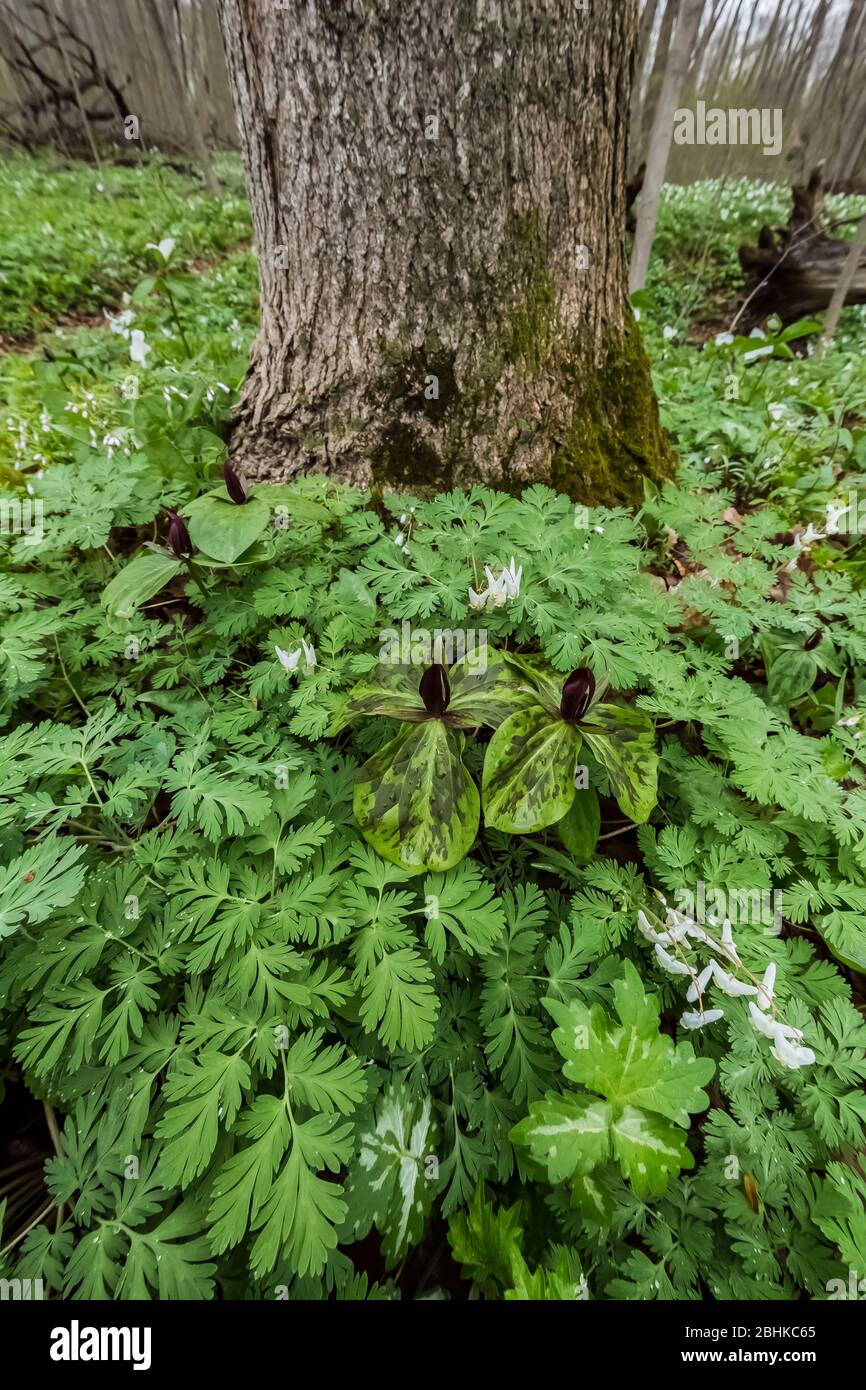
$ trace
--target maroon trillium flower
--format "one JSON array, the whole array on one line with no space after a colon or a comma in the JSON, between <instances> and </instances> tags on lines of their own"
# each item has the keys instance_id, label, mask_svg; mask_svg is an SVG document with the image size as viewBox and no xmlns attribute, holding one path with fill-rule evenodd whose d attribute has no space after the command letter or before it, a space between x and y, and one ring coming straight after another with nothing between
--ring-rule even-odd
<instances>
[{"instance_id":1,"label":"maroon trillium flower","mask_svg":"<svg viewBox=\"0 0 866 1390\"><path fill-rule=\"evenodd\" d=\"M232 501L238 505L242 505L248 500L246 490L241 479L227 459L223 466L223 472L226 489Z\"/></svg>"},{"instance_id":2,"label":"maroon trillium flower","mask_svg":"<svg viewBox=\"0 0 866 1390\"><path fill-rule=\"evenodd\" d=\"M808 652L812 650L819 645L824 631L819 627L813 631L804 644L804 650Z\"/></svg>"},{"instance_id":3,"label":"maroon trillium flower","mask_svg":"<svg viewBox=\"0 0 866 1390\"><path fill-rule=\"evenodd\" d=\"M560 707L561 718L568 722L577 722L585 713L595 693L595 678L590 668L578 668L569 675L563 686Z\"/></svg>"},{"instance_id":4,"label":"maroon trillium flower","mask_svg":"<svg viewBox=\"0 0 866 1390\"><path fill-rule=\"evenodd\" d=\"M419 691L428 714L432 717L441 717L446 712L451 696L450 684L444 666L436 663L427 668L422 677L419 686Z\"/></svg>"},{"instance_id":5,"label":"maroon trillium flower","mask_svg":"<svg viewBox=\"0 0 866 1390\"><path fill-rule=\"evenodd\" d=\"M167 513L169 517L168 544L177 559L182 559L188 557L193 553L193 547L186 524L182 516L174 509L168 508Z\"/></svg>"}]
</instances>

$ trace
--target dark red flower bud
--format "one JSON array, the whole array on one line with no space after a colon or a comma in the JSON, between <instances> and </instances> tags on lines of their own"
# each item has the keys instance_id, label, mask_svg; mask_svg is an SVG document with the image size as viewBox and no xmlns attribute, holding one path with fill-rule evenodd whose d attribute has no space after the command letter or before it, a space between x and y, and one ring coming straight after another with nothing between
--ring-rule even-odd
<instances>
[{"instance_id":1,"label":"dark red flower bud","mask_svg":"<svg viewBox=\"0 0 866 1390\"><path fill-rule=\"evenodd\" d=\"M422 677L419 686L419 691L428 714L434 717L441 717L447 709L451 697L450 684L444 667L440 664L436 663L427 668Z\"/></svg>"},{"instance_id":2,"label":"dark red flower bud","mask_svg":"<svg viewBox=\"0 0 866 1390\"><path fill-rule=\"evenodd\" d=\"M563 686L560 708L561 717L568 722L577 722L585 713L593 697L595 690L595 678L590 668L578 668L570 674Z\"/></svg>"},{"instance_id":3,"label":"dark red flower bud","mask_svg":"<svg viewBox=\"0 0 866 1390\"><path fill-rule=\"evenodd\" d=\"M822 638L823 633L823 629L819 627L813 631L804 644L804 650L808 652L812 650L818 646Z\"/></svg>"},{"instance_id":4,"label":"dark red flower bud","mask_svg":"<svg viewBox=\"0 0 866 1390\"><path fill-rule=\"evenodd\" d=\"M166 509L169 517L168 540L168 545L179 560L185 558L193 554L193 546L183 517L175 509Z\"/></svg>"},{"instance_id":5,"label":"dark red flower bud","mask_svg":"<svg viewBox=\"0 0 866 1390\"><path fill-rule=\"evenodd\" d=\"M227 459L223 466L223 472L226 489L232 501L239 505L243 504L248 500L246 490L242 481Z\"/></svg>"}]
</instances>

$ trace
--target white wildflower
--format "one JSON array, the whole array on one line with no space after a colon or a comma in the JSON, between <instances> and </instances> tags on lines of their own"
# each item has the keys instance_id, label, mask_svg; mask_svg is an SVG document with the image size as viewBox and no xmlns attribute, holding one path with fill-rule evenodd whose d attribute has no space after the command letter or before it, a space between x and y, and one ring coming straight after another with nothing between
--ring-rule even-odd
<instances>
[{"instance_id":1,"label":"white wildflower","mask_svg":"<svg viewBox=\"0 0 866 1390\"><path fill-rule=\"evenodd\" d=\"M695 976L686 996L687 1002L694 1002L702 997L704 991L709 981L713 974L713 962L710 962L699 975Z\"/></svg>"},{"instance_id":2,"label":"white wildflower","mask_svg":"<svg viewBox=\"0 0 866 1390\"><path fill-rule=\"evenodd\" d=\"M147 343L143 331L136 329L132 329L130 336L130 346L129 353L131 361L142 366L147 366L147 357L152 349Z\"/></svg>"},{"instance_id":3,"label":"white wildflower","mask_svg":"<svg viewBox=\"0 0 866 1390\"><path fill-rule=\"evenodd\" d=\"M724 1010L716 1008L708 1010L702 1013L687 1011L682 1014L680 1021L685 1027L691 1030L699 1029L716 1022L724 1017Z\"/></svg>"},{"instance_id":4,"label":"white wildflower","mask_svg":"<svg viewBox=\"0 0 866 1390\"><path fill-rule=\"evenodd\" d=\"M163 260L167 262L170 258L175 248L176 243L174 238L170 237L166 237L161 239L159 243L154 243L150 242L146 244L147 249L154 249L159 253Z\"/></svg>"},{"instance_id":5,"label":"white wildflower","mask_svg":"<svg viewBox=\"0 0 866 1390\"><path fill-rule=\"evenodd\" d=\"M765 1010L769 1009L772 1002L777 968L775 962L770 962L766 968L764 976L758 991L758 1001L761 1008Z\"/></svg>"},{"instance_id":6,"label":"white wildflower","mask_svg":"<svg viewBox=\"0 0 866 1390\"><path fill-rule=\"evenodd\" d=\"M277 657L285 669L291 673L298 669L301 657L303 656L305 670L310 671L316 668L317 662L314 646L308 643L305 639L301 639L301 646L289 653L276 645L275 650Z\"/></svg>"},{"instance_id":7,"label":"white wildflower","mask_svg":"<svg viewBox=\"0 0 866 1390\"><path fill-rule=\"evenodd\" d=\"M691 974L690 967L684 962L675 959L665 950L663 946L657 943L655 946L655 952L660 964L668 973L678 975L687 975Z\"/></svg>"}]
</instances>

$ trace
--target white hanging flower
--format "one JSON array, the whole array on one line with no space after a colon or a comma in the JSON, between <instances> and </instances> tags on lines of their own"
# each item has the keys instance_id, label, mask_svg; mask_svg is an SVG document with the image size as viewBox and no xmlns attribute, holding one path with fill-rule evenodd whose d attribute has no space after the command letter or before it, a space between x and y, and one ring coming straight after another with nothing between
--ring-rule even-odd
<instances>
[{"instance_id":1,"label":"white hanging flower","mask_svg":"<svg viewBox=\"0 0 866 1390\"><path fill-rule=\"evenodd\" d=\"M161 239L159 243L147 243L145 248L157 250L165 262L169 260L175 248L176 243L174 238L170 237L166 237Z\"/></svg>"},{"instance_id":2,"label":"white hanging flower","mask_svg":"<svg viewBox=\"0 0 866 1390\"><path fill-rule=\"evenodd\" d=\"M288 652L279 647L279 645L275 645L275 651L278 658L285 670L291 672L295 671L298 665L302 652L301 647L292 652Z\"/></svg>"},{"instance_id":3,"label":"white hanging flower","mask_svg":"<svg viewBox=\"0 0 866 1390\"><path fill-rule=\"evenodd\" d=\"M688 1002L694 1002L702 997L704 991L709 981L713 974L713 967L714 963L711 961L700 974L695 977L687 993L686 997Z\"/></svg>"},{"instance_id":4,"label":"white hanging flower","mask_svg":"<svg viewBox=\"0 0 866 1390\"><path fill-rule=\"evenodd\" d=\"M649 940L654 943L669 944L670 938L667 932L658 933L649 922L644 912L639 910L637 916L638 927L642 934Z\"/></svg>"},{"instance_id":5,"label":"white hanging flower","mask_svg":"<svg viewBox=\"0 0 866 1390\"><path fill-rule=\"evenodd\" d=\"M777 968L775 962L771 962L767 965L762 982L758 989L758 1003L762 1009L768 1010L772 1002Z\"/></svg>"},{"instance_id":6,"label":"white hanging flower","mask_svg":"<svg viewBox=\"0 0 866 1390\"><path fill-rule=\"evenodd\" d=\"M130 336L129 329L129 325L134 321L135 315L135 311L131 308L127 308L114 316L105 314L110 332L121 335L127 338Z\"/></svg>"},{"instance_id":7,"label":"white hanging flower","mask_svg":"<svg viewBox=\"0 0 866 1390\"><path fill-rule=\"evenodd\" d=\"M470 607L474 610L485 609L487 601L487 591L476 592L470 585L468 592Z\"/></svg>"},{"instance_id":8,"label":"white hanging flower","mask_svg":"<svg viewBox=\"0 0 866 1390\"><path fill-rule=\"evenodd\" d=\"M774 1045L771 1049L771 1054L780 1062L792 1069L813 1064L816 1059L815 1054L810 1048L790 1043L782 1037L777 1037Z\"/></svg>"},{"instance_id":9,"label":"white hanging flower","mask_svg":"<svg viewBox=\"0 0 866 1390\"><path fill-rule=\"evenodd\" d=\"M772 1008L777 969L774 962L769 962L759 985L735 977L734 968L744 969L734 943L730 920L726 918L721 927L720 939L717 919L711 916L707 919L713 932L707 931L684 914L673 909L661 898L666 914L665 927L658 931L644 911L638 910L637 925L642 935L653 943L656 958L661 968L671 975L690 977L686 998L688 1003L698 1005L695 1010L686 1010L681 1017L682 1027L689 1029L701 1029L725 1017L723 1008L703 1008L704 995L708 987L715 984L727 997L748 999L748 1015L753 1027L771 1042L772 1056L783 1065L792 1068L810 1065L816 1060L813 1051L803 1045L803 1032L773 1015ZM702 961L689 956L697 946L717 953ZM676 958L666 949L666 945L676 946L680 958ZM723 966L717 956L722 956L729 968Z\"/></svg>"},{"instance_id":10,"label":"white hanging flower","mask_svg":"<svg viewBox=\"0 0 866 1390\"><path fill-rule=\"evenodd\" d=\"M685 962L679 961L670 956L663 946L657 943L655 947L655 952L660 964L668 973L676 975L687 975L691 974L690 968Z\"/></svg>"},{"instance_id":11,"label":"white hanging flower","mask_svg":"<svg viewBox=\"0 0 866 1390\"><path fill-rule=\"evenodd\" d=\"M305 670L310 671L316 668L317 662L314 647L302 638L301 646L289 653L276 645L275 650L277 657L286 671L293 672L298 669L301 657L303 654Z\"/></svg>"},{"instance_id":12,"label":"white hanging flower","mask_svg":"<svg viewBox=\"0 0 866 1390\"><path fill-rule=\"evenodd\" d=\"M132 329L130 336L130 346L129 353L131 361L142 366L147 366L147 357L152 349L147 343L143 331L136 329Z\"/></svg>"},{"instance_id":13,"label":"white hanging flower","mask_svg":"<svg viewBox=\"0 0 866 1390\"><path fill-rule=\"evenodd\" d=\"M404 546L404 534L401 530L397 535L397 536L393 538L394 544L400 547Z\"/></svg>"},{"instance_id":14,"label":"white hanging flower","mask_svg":"<svg viewBox=\"0 0 866 1390\"><path fill-rule=\"evenodd\" d=\"M491 609L504 606L507 601L518 596L523 571L522 566L515 568L515 560L513 556L509 566L503 567L499 575L495 577L490 566L485 566L485 576L487 580L487 588L479 592L469 587L469 605L474 609L486 608Z\"/></svg>"},{"instance_id":15,"label":"white hanging flower","mask_svg":"<svg viewBox=\"0 0 866 1390\"><path fill-rule=\"evenodd\" d=\"M716 335L713 340L716 345L722 346L730 344L734 342L734 335L731 333L726 331Z\"/></svg>"},{"instance_id":16,"label":"white hanging flower","mask_svg":"<svg viewBox=\"0 0 866 1390\"><path fill-rule=\"evenodd\" d=\"M730 997L736 997L753 996L757 994L757 987L746 982L737 980L720 966L717 960L712 960L712 965L715 982L722 991Z\"/></svg>"},{"instance_id":17,"label":"white hanging flower","mask_svg":"<svg viewBox=\"0 0 866 1390\"><path fill-rule=\"evenodd\" d=\"M702 1013L687 1011L682 1014L680 1021L685 1027L691 1030L699 1029L716 1022L724 1017L724 1010L716 1008L708 1010Z\"/></svg>"},{"instance_id":18,"label":"white hanging flower","mask_svg":"<svg viewBox=\"0 0 866 1390\"><path fill-rule=\"evenodd\" d=\"M677 336L677 329L669 325L665 325L663 328L663 335L664 339L669 341L673 339Z\"/></svg>"}]
</instances>

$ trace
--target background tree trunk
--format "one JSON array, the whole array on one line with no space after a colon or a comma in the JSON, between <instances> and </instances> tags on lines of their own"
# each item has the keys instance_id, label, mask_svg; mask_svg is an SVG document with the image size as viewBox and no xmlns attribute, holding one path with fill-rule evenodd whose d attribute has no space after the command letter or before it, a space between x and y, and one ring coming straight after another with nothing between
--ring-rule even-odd
<instances>
[{"instance_id":1,"label":"background tree trunk","mask_svg":"<svg viewBox=\"0 0 866 1390\"><path fill-rule=\"evenodd\" d=\"M673 468L626 293L624 243L627 125L637 29L636 0L596 0L585 10L577 0L486 0L430 6L426 0L220 0L220 15L251 200L260 269L261 323L233 441L236 456L250 477L281 479L316 469L356 482L439 488L481 482L514 489L542 479L580 498L612 502L641 496L643 475L659 480Z\"/></svg>"}]
</instances>

